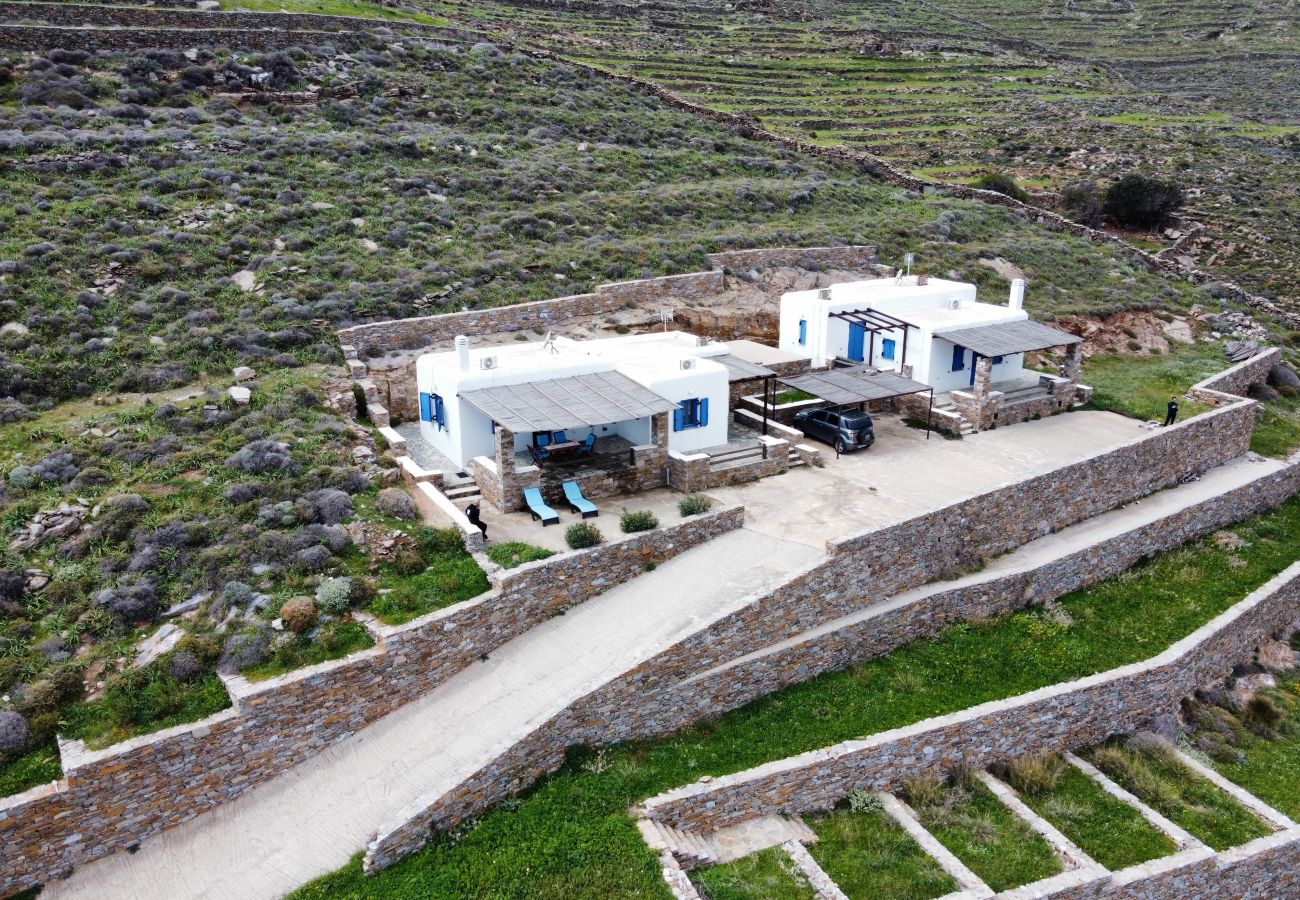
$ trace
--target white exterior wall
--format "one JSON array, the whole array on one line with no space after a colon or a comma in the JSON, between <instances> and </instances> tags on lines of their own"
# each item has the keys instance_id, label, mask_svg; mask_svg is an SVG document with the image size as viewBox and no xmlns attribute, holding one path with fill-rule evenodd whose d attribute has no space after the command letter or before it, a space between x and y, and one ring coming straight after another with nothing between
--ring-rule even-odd
<instances>
[{"instance_id":1,"label":"white exterior wall","mask_svg":"<svg viewBox=\"0 0 1300 900\"><path fill-rule=\"evenodd\" d=\"M835 285L830 288L830 299L822 299L817 290L786 293L781 300L779 347L810 358L814 367L827 365L837 356L848 357L850 325L846 320L831 318L831 314L871 308L914 324L907 334L905 359L902 328L893 330L864 335L863 361L882 370L900 369L903 364L912 365L912 378L942 391L969 387L971 355L967 350L964 370L952 372L953 344L933 336L937 332L1029 318L1022 309L977 302L975 285L933 278L925 285L916 285L914 278L899 284L893 277ZM994 368L994 381L1018 377L1023 367L1023 354L1016 354ZM887 360L882 357L883 340L890 337L896 342L895 359ZM806 321L806 343L799 344L799 320Z\"/></svg>"},{"instance_id":2,"label":"white exterior wall","mask_svg":"<svg viewBox=\"0 0 1300 900\"><path fill-rule=\"evenodd\" d=\"M729 396L726 368L707 358L728 353L724 344L700 344L696 337L678 331L590 341L555 340L555 353L538 343L469 348L469 369L462 369L456 350L423 355L416 360L417 391L443 397L446 428L439 429L435 423L421 421L421 433L430 444L463 469L474 456L494 456L495 442L489 418L459 398L462 393L478 389L608 371L619 372L675 402L693 398L709 399L709 425L669 434L669 448L683 452L726 443ZM651 419L645 419L566 429L566 436L580 441L593 431L599 436L618 435L637 445L650 443ZM531 432L515 435L515 452L524 452L532 440ZM495 357L496 365L488 370L481 367L483 357ZM693 360L691 368L682 369L682 359Z\"/></svg>"}]
</instances>

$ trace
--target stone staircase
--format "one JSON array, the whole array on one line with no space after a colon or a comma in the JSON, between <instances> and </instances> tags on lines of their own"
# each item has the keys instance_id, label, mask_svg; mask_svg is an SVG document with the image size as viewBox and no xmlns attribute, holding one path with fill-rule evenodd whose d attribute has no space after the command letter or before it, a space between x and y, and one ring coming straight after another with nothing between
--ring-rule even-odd
<instances>
[{"instance_id":1,"label":"stone staircase","mask_svg":"<svg viewBox=\"0 0 1300 900\"><path fill-rule=\"evenodd\" d=\"M444 495L458 506L462 507L472 502L481 500L481 491L476 482L469 480L453 484L449 482L444 483Z\"/></svg>"},{"instance_id":2,"label":"stone staircase","mask_svg":"<svg viewBox=\"0 0 1300 900\"><path fill-rule=\"evenodd\" d=\"M962 436L975 433L975 427L970 421L960 414L950 399L946 399L942 402L936 401L934 407L934 411L945 413L956 418L958 425L958 431Z\"/></svg>"},{"instance_id":3,"label":"stone staircase","mask_svg":"<svg viewBox=\"0 0 1300 900\"><path fill-rule=\"evenodd\" d=\"M710 455L709 460L710 471L714 472L751 464L764 458L762 445L756 443L755 445L734 450L730 450Z\"/></svg>"},{"instance_id":4,"label":"stone staircase","mask_svg":"<svg viewBox=\"0 0 1300 900\"><path fill-rule=\"evenodd\" d=\"M707 834L681 829L650 819L638 819L637 826L648 846L657 851L668 851L680 866L687 871L711 865L730 862L762 850L793 842L800 844L816 843L818 839L816 833L800 819L773 815L767 815Z\"/></svg>"}]
</instances>

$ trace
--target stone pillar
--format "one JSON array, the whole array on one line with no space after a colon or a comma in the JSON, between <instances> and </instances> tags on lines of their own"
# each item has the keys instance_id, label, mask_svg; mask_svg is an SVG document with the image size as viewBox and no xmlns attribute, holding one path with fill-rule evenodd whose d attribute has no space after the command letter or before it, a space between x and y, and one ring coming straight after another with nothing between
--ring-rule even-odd
<instances>
[{"instance_id":1,"label":"stone pillar","mask_svg":"<svg viewBox=\"0 0 1300 900\"><path fill-rule=\"evenodd\" d=\"M651 422L651 443L658 447L665 457L668 451L668 438L670 429L668 412L652 415Z\"/></svg>"},{"instance_id":2,"label":"stone pillar","mask_svg":"<svg viewBox=\"0 0 1300 900\"><path fill-rule=\"evenodd\" d=\"M515 434L498 423L494 436L495 444L495 458L499 472L503 478L514 474Z\"/></svg>"},{"instance_id":3,"label":"stone pillar","mask_svg":"<svg viewBox=\"0 0 1300 900\"><path fill-rule=\"evenodd\" d=\"M1060 368L1060 375L1072 384L1078 384L1081 375L1082 355L1082 342L1066 345L1065 359Z\"/></svg>"},{"instance_id":4,"label":"stone pillar","mask_svg":"<svg viewBox=\"0 0 1300 900\"><path fill-rule=\"evenodd\" d=\"M992 365L992 358L981 356L975 356L975 380L970 392L982 407L991 389Z\"/></svg>"}]
</instances>

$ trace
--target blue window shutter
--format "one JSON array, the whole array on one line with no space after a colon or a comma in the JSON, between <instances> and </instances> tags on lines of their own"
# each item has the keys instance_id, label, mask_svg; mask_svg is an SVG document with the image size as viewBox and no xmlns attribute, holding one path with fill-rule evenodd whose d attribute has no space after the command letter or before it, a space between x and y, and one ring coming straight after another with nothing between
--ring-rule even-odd
<instances>
[{"instance_id":1,"label":"blue window shutter","mask_svg":"<svg viewBox=\"0 0 1300 900\"><path fill-rule=\"evenodd\" d=\"M709 400L704 398L699 401L699 425L703 427L708 425L708 414Z\"/></svg>"},{"instance_id":2,"label":"blue window shutter","mask_svg":"<svg viewBox=\"0 0 1300 900\"><path fill-rule=\"evenodd\" d=\"M893 360L895 355L895 340L887 338L882 340L882 349L881 354L883 359L888 360Z\"/></svg>"},{"instance_id":3,"label":"blue window shutter","mask_svg":"<svg viewBox=\"0 0 1300 900\"><path fill-rule=\"evenodd\" d=\"M422 421L431 422L433 418L431 399L431 395L426 392L420 392L419 396L420 410L420 417Z\"/></svg>"},{"instance_id":4,"label":"blue window shutter","mask_svg":"<svg viewBox=\"0 0 1300 900\"><path fill-rule=\"evenodd\" d=\"M798 343L804 346L807 342L807 323L806 319L801 319L799 322L799 334Z\"/></svg>"},{"instance_id":5,"label":"blue window shutter","mask_svg":"<svg viewBox=\"0 0 1300 900\"><path fill-rule=\"evenodd\" d=\"M953 349L952 367L952 371L960 371L964 369L965 365L965 347L956 344Z\"/></svg>"},{"instance_id":6,"label":"blue window shutter","mask_svg":"<svg viewBox=\"0 0 1300 900\"><path fill-rule=\"evenodd\" d=\"M992 362L994 364L1001 364L1004 360L1003 356L1000 355L993 357Z\"/></svg>"},{"instance_id":7,"label":"blue window shutter","mask_svg":"<svg viewBox=\"0 0 1300 900\"><path fill-rule=\"evenodd\" d=\"M674 410L674 431L682 431L685 427L685 411L682 407Z\"/></svg>"},{"instance_id":8,"label":"blue window shutter","mask_svg":"<svg viewBox=\"0 0 1300 900\"><path fill-rule=\"evenodd\" d=\"M443 399L440 395L434 394L433 399L434 410L433 412L434 420L440 430L445 429L446 425L445 407Z\"/></svg>"}]
</instances>

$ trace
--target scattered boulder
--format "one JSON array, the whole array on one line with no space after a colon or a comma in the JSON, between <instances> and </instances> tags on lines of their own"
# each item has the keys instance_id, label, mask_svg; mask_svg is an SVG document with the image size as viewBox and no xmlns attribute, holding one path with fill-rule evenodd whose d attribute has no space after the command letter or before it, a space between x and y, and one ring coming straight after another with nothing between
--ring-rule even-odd
<instances>
[{"instance_id":1,"label":"scattered boulder","mask_svg":"<svg viewBox=\"0 0 1300 900\"><path fill-rule=\"evenodd\" d=\"M174 648L184 635L184 631L171 622L160 627L156 632L139 643L136 648L137 654L132 664L136 668L143 668Z\"/></svg>"},{"instance_id":2,"label":"scattered boulder","mask_svg":"<svg viewBox=\"0 0 1300 900\"><path fill-rule=\"evenodd\" d=\"M1289 388L1300 390L1300 376L1285 364L1277 363L1270 368L1268 379L1268 384L1276 388Z\"/></svg>"},{"instance_id":3,"label":"scattered boulder","mask_svg":"<svg viewBox=\"0 0 1300 900\"><path fill-rule=\"evenodd\" d=\"M414 500L403 490L396 488L386 488L380 491L376 499L376 508L384 514L400 520L414 520L419 516Z\"/></svg>"},{"instance_id":4,"label":"scattered boulder","mask_svg":"<svg viewBox=\"0 0 1300 900\"><path fill-rule=\"evenodd\" d=\"M256 374L255 370L248 366L237 366L232 370L232 374L237 382L244 382L249 381L255 378Z\"/></svg>"},{"instance_id":5,"label":"scattered boulder","mask_svg":"<svg viewBox=\"0 0 1300 900\"><path fill-rule=\"evenodd\" d=\"M254 290L256 286L256 274L250 270L242 270L231 276L231 281L243 291L250 292Z\"/></svg>"},{"instance_id":6,"label":"scattered boulder","mask_svg":"<svg viewBox=\"0 0 1300 900\"><path fill-rule=\"evenodd\" d=\"M251 391L246 387L238 385L233 385L228 390L228 394L237 404L246 405L251 402Z\"/></svg>"},{"instance_id":7,"label":"scattered boulder","mask_svg":"<svg viewBox=\"0 0 1300 900\"><path fill-rule=\"evenodd\" d=\"M1285 671L1296 668L1296 653L1291 647L1289 643L1282 641L1270 640L1262 643L1258 649L1257 660L1260 666L1275 671Z\"/></svg>"},{"instance_id":8,"label":"scattered boulder","mask_svg":"<svg viewBox=\"0 0 1300 900\"><path fill-rule=\"evenodd\" d=\"M12 753L22 750L27 744L30 739L30 730L26 719L17 712L10 710L0 710L0 753Z\"/></svg>"},{"instance_id":9,"label":"scattered boulder","mask_svg":"<svg viewBox=\"0 0 1300 900\"><path fill-rule=\"evenodd\" d=\"M1237 679L1229 692L1230 703L1237 709L1245 709L1259 691L1276 687L1277 682L1273 674L1263 673L1243 675Z\"/></svg>"},{"instance_id":10,"label":"scattered boulder","mask_svg":"<svg viewBox=\"0 0 1300 900\"><path fill-rule=\"evenodd\" d=\"M1263 383L1258 383L1250 386L1247 391L1247 396L1257 401L1266 403L1277 401L1280 396L1276 390Z\"/></svg>"}]
</instances>

